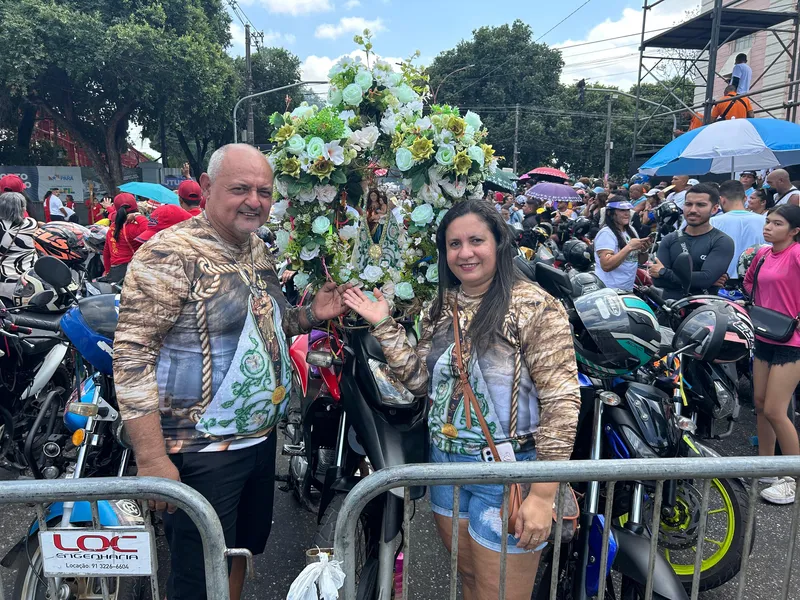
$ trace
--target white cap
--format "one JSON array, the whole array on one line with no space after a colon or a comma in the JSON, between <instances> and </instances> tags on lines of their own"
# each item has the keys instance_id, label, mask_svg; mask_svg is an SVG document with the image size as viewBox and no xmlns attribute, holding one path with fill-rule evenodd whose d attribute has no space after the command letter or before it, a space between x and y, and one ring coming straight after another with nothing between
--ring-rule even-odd
<instances>
[{"instance_id":1,"label":"white cap","mask_svg":"<svg viewBox=\"0 0 800 600\"><path fill-rule=\"evenodd\" d=\"M689 179L687 183L692 186L697 185L699 185L700 182L696 179Z\"/></svg>"},{"instance_id":2,"label":"white cap","mask_svg":"<svg viewBox=\"0 0 800 600\"><path fill-rule=\"evenodd\" d=\"M661 190L655 188L646 192L645 196L650 197L657 195Z\"/></svg>"}]
</instances>

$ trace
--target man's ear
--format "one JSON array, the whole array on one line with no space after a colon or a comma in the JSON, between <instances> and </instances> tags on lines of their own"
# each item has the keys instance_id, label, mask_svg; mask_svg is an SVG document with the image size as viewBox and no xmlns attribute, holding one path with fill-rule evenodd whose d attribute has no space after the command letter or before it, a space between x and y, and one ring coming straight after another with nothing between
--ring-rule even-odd
<instances>
[{"instance_id":1,"label":"man's ear","mask_svg":"<svg viewBox=\"0 0 800 600\"><path fill-rule=\"evenodd\" d=\"M210 178L207 173L203 173L200 177L199 184L202 190L203 194L207 201L210 196L210 192L211 182Z\"/></svg>"}]
</instances>

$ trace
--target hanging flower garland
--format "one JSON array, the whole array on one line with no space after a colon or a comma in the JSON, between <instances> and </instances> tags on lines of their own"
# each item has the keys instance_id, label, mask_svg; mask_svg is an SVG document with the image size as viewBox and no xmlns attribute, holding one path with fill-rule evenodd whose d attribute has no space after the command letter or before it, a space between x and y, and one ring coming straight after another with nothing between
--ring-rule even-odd
<instances>
[{"instance_id":1,"label":"hanging flower garland","mask_svg":"<svg viewBox=\"0 0 800 600\"><path fill-rule=\"evenodd\" d=\"M415 312L435 294L438 281L435 229L453 203L465 198L483 196L482 183L498 164L479 115L469 111L462 116L457 108L435 105L424 115L424 102L429 96L426 73L411 63L418 54L402 63L400 73L381 60L370 66L357 58L344 57L329 70L330 85L327 106L321 109L303 104L290 113L272 115L274 150L268 155L274 171L277 202L272 211L273 222L277 221L276 244L295 272L295 285L301 289L310 283L317 288L326 280L362 283L366 288L381 287L408 312ZM383 227L394 233L387 244L374 244L361 211L368 186L376 187L376 171L385 170L403 177L403 184L411 190L413 211L405 215L404 227L399 226L390 212ZM373 47L368 33L354 39L363 47L368 61Z\"/></svg>"}]
</instances>

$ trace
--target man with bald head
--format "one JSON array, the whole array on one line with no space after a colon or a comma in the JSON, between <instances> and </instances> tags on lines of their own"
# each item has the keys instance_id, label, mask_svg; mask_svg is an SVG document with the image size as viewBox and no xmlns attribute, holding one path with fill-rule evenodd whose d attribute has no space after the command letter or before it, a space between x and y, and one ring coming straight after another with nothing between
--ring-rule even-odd
<instances>
[{"instance_id":1,"label":"man with bald head","mask_svg":"<svg viewBox=\"0 0 800 600\"><path fill-rule=\"evenodd\" d=\"M185 483L203 494L215 509L224 529L226 546L248 548L254 555L263 551L270 531L275 472L276 426L288 408L291 379L287 339L315 328L344 312L340 289L333 283L326 284L308 307L291 308L284 298L269 254L254 232L267 221L272 203L273 176L267 159L252 146L241 144L221 147L213 154L200 182L206 202L205 212L158 233L134 255L125 278L114 345L114 374L117 397L124 423L132 443L139 475L161 477ZM188 515L170 505L163 518L171 555L171 572L166 586L169 600L206 599L203 549L199 533ZM244 557L233 558L230 575L231 598L237 600L241 594L245 571Z\"/></svg>"},{"instance_id":2,"label":"man with bald head","mask_svg":"<svg viewBox=\"0 0 800 600\"><path fill-rule=\"evenodd\" d=\"M790 177L787 171L783 169L776 169L767 176L767 183L771 189L775 189L775 205L787 204L792 204L796 205L800 204L800 191L791 182Z\"/></svg>"},{"instance_id":3,"label":"man with bald head","mask_svg":"<svg viewBox=\"0 0 800 600\"><path fill-rule=\"evenodd\" d=\"M687 191L690 187L688 183L689 179L689 175L676 175L672 177L671 184L673 186L673 190L666 199L667 202L674 202L682 211Z\"/></svg>"}]
</instances>

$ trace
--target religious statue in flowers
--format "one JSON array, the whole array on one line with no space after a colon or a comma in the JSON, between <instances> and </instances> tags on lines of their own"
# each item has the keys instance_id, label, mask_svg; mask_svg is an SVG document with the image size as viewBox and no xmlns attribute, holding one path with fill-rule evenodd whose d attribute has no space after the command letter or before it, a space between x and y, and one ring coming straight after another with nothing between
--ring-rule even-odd
<instances>
[{"instance_id":1,"label":"religious statue in flowers","mask_svg":"<svg viewBox=\"0 0 800 600\"><path fill-rule=\"evenodd\" d=\"M426 109L424 103L429 96L426 73L404 60L399 71L380 59L370 66L371 44L367 35L355 37L365 50L367 62L345 56L331 68L327 107L321 108L304 104L287 113L272 115L274 148L269 157L274 170L277 202L273 208L273 218L282 221L276 233L276 243L295 271L295 285L300 289L310 283L318 287L326 280L362 282L368 289L377 286L393 292L394 300L415 312L433 295L438 281L435 230L451 204L466 197L482 197L482 182L498 166L492 147L486 143L487 133L478 115L470 111L462 116L457 108L435 105ZM412 191L412 210L402 226L387 208L381 208L379 190L377 206L364 200L368 187L377 187L377 171L386 170L403 178L404 185Z\"/></svg>"}]
</instances>

